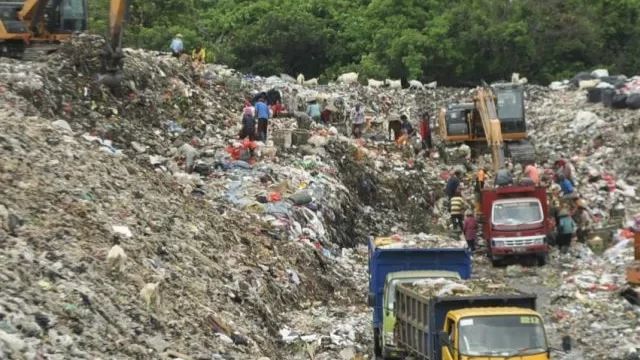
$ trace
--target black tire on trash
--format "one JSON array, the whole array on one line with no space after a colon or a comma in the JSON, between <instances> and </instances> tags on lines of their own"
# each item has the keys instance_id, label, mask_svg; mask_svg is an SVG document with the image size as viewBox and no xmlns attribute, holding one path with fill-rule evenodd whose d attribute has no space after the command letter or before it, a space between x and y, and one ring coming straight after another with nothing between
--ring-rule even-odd
<instances>
[{"instance_id":1,"label":"black tire on trash","mask_svg":"<svg viewBox=\"0 0 640 360\"><path fill-rule=\"evenodd\" d=\"M630 109L640 109L640 94L638 94L634 93L627 96L626 102L626 106Z\"/></svg>"},{"instance_id":2,"label":"black tire on trash","mask_svg":"<svg viewBox=\"0 0 640 360\"><path fill-rule=\"evenodd\" d=\"M617 94L613 96L612 103L612 108L619 109L623 109L627 107L626 101L627 99L627 95L623 94Z\"/></svg>"},{"instance_id":3,"label":"black tire on trash","mask_svg":"<svg viewBox=\"0 0 640 360\"><path fill-rule=\"evenodd\" d=\"M587 101L591 103L598 103L602 101L602 94L604 89L600 88L593 88L588 90L587 97Z\"/></svg>"},{"instance_id":4,"label":"black tire on trash","mask_svg":"<svg viewBox=\"0 0 640 360\"><path fill-rule=\"evenodd\" d=\"M602 92L601 96L601 100L604 106L607 107L611 107L613 102L613 98L616 93L615 90L611 89L604 89Z\"/></svg>"},{"instance_id":5,"label":"black tire on trash","mask_svg":"<svg viewBox=\"0 0 640 360\"><path fill-rule=\"evenodd\" d=\"M374 354L377 360L378 358L382 360L382 347L381 343L380 330L378 329L374 329Z\"/></svg>"}]
</instances>

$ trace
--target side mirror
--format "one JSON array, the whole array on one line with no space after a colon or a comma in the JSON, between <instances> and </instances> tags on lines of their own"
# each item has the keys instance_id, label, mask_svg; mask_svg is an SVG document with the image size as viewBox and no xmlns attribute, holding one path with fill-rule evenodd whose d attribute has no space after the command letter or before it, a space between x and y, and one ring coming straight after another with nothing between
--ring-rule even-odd
<instances>
[{"instance_id":1,"label":"side mirror","mask_svg":"<svg viewBox=\"0 0 640 360\"><path fill-rule=\"evenodd\" d=\"M445 346L449 348L451 348L452 345L450 339L449 340L449 335L447 332L443 331L442 331L438 333L438 335L440 346Z\"/></svg>"},{"instance_id":2,"label":"side mirror","mask_svg":"<svg viewBox=\"0 0 640 360\"><path fill-rule=\"evenodd\" d=\"M375 295L371 293L369 293L368 298L368 305L369 307L373 307L375 304Z\"/></svg>"}]
</instances>

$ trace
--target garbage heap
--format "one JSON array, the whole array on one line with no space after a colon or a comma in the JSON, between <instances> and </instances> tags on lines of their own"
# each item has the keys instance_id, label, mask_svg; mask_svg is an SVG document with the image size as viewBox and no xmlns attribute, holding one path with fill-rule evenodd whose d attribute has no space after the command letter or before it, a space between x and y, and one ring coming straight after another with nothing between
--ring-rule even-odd
<instances>
[{"instance_id":1,"label":"garbage heap","mask_svg":"<svg viewBox=\"0 0 640 360\"><path fill-rule=\"evenodd\" d=\"M431 185L445 185L437 176L443 168L430 160L415 160L376 141L360 142L344 137L335 129L310 126L294 114L273 120L273 139L264 143L238 142L240 104L265 80L249 82L224 67L208 64L203 70L156 53L126 49L123 87L111 90L96 82L103 39L81 34L43 64L2 59L0 63L1 129L0 200L0 259L5 266L0 272L4 290L0 300L0 357L96 358L103 355L121 358L193 358L198 359L293 358L300 353L300 337L283 336L283 329L309 320L309 313L321 317L303 326L322 334L311 340L318 358L335 359L343 350L365 352L372 341L363 316L336 325L333 320L355 310L363 314L366 281L362 248L352 253L343 247L363 243L369 233L390 234L412 228L427 232L430 225ZM304 143L290 146L278 133L297 130L305 127ZM419 166L429 169L426 176Z\"/></svg>"},{"instance_id":2,"label":"garbage heap","mask_svg":"<svg viewBox=\"0 0 640 360\"><path fill-rule=\"evenodd\" d=\"M530 137L534 139L538 158L549 166L557 159L563 158L571 161L576 169L577 188L581 196L586 199L591 210L597 220L596 227L602 229L599 235L606 241L612 239L612 234L620 228L626 226L625 220L640 212L640 198L636 190L640 183L639 158L636 154L640 139L640 119L637 115L637 111L626 109L614 109L588 102L586 90L568 88L554 91L541 87L529 87L528 92L530 100L527 104L527 113L530 129Z\"/></svg>"},{"instance_id":3,"label":"garbage heap","mask_svg":"<svg viewBox=\"0 0 640 360\"><path fill-rule=\"evenodd\" d=\"M534 141L540 162L550 167L556 159L564 158L572 162L576 168L577 192L585 201L594 220L586 244L575 244L570 255L564 256L553 251L549 266L534 270L509 267L506 271L507 277L534 276L543 288L553 290L548 294L542 294L549 301L544 307L548 328L559 336L570 335L581 353L579 357L589 359L635 359L640 353L638 291L626 283L625 270L633 261L633 233L631 229L640 212L640 198L637 193L637 187L640 183L637 150L640 138L640 120L635 109L609 106L605 103L592 101L593 89L605 89L616 88L618 93L632 93L635 79L627 80L604 76L603 72L595 72L584 79L575 78L560 86L554 82L549 87L527 86L527 114L530 136ZM572 354L560 358L573 359ZM519 278L518 283L528 283Z\"/></svg>"},{"instance_id":4,"label":"garbage heap","mask_svg":"<svg viewBox=\"0 0 640 360\"><path fill-rule=\"evenodd\" d=\"M557 287L551 294L551 306L546 309L546 315L551 319L556 331L563 335L570 335L577 347L581 349L586 359L628 359L636 357L640 354L640 310L638 301L639 293L629 297L629 292L635 293L626 282L625 269L633 257L633 249L628 246L628 241L624 241L606 251L603 256L597 256L586 246L579 244L574 251L580 258L572 263L564 259L560 259L563 263L560 268Z\"/></svg>"},{"instance_id":5,"label":"garbage heap","mask_svg":"<svg viewBox=\"0 0 640 360\"><path fill-rule=\"evenodd\" d=\"M292 350L281 344L279 332L288 312L331 301L347 305L362 302L361 285L352 279L355 264L341 259L342 253L330 254L301 241L280 238L268 220L225 199L231 197L236 181L255 177L261 187L258 165L255 173L241 173L242 163L225 162L217 175L207 176L185 168L194 148L213 152L227 149L226 121L237 121L235 106L245 94L222 84L209 86L193 81L190 68L170 59L144 52L127 50L126 79L129 89L119 96L93 83L95 52L100 46L87 44L93 37L80 37L47 64L23 63L8 59L0 60L0 209L0 281L4 285L0 301L0 358L140 358L247 359L267 355L274 359L289 358ZM301 175L299 171L277 163L277 156L267 184L275 184L280 174L287 179ZM293 209L306 223L313 223L307 210ZM332 351L340 345L325 342L323 351ZM229 163L238 169L221 175ZM215 176L229 176L223 183ZM338 186L334 178L325 183Z\"/></svg>"}]
</instances>

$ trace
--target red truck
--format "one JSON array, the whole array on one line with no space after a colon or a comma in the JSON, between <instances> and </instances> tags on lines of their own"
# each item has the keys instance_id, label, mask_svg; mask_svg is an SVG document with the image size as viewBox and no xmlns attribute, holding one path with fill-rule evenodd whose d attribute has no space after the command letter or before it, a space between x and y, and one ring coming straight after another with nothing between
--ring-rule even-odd
<instances>
[{"instance_id":1,"label":"red truck","mask_svg":"<svg viewBox=\"0 0 640 360\"><path fill-rule=\"evenodd\" d=\"M483 233L488 245L488 255L494 266L506 257L519 256L535 256L541 266L546 264L549 250L548 237L552 229L549 217L546 189L542 187L528 186L506 186L493 189L483 189L481 196L481 208L483 216Z\"/></svg>"}]
</instances>

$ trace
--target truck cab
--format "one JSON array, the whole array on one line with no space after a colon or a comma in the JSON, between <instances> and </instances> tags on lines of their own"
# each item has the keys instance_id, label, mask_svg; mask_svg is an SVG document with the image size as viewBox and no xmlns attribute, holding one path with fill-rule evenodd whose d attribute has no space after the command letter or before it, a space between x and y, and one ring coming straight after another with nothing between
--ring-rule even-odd
<instances>
[{"instance_id":1,"label":"truck cab","mask_svg":"<svg viewBox=\"0 0 640 360\"><path fill-rule=\"evenodd\" d=\"M483 219L483 233L488 245L488 253L494 264L509 256L535 256L541 265L545 264L549 249L547 241L547 237L551 228L549 223L548 208L545 189L541 187L527 186L508 186L492 189L482 189L481 204Z\"/></svg>"},{"instance_id":2,"label":"truck cab","mask_svg":"<svg viewBox=\"0 0 640 360\"><path fill-rule=\"evenodd\" d=\"M450 311L447 315L440 337L440 343L442 347L442 360L491 359L504 359L515 358L523 360L546 360L550 359L549 348L542 320L538 313L530 309L511 307L497 307L495 308L470 308Z\"/></svg>"},{"instance_id":3,"label":"truck cab","mask_svg":"<svg viewBox=\"0 0 640 360\"><path fill-rule=\"evenodd\" d=\"M381 339L380 344L382 350L382 354L384 359L400 358L404 355L404 351L396 346L394 335L396 321L394 310L396 295L396 290L397 286L417 281L428 278L447 278L460 279L460 275L456 272L448 271L405 271L399 272L389 273L386 278L383 297L383 319Z\"/></svg>"}]
</instances>

